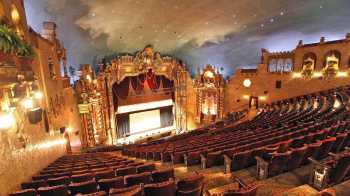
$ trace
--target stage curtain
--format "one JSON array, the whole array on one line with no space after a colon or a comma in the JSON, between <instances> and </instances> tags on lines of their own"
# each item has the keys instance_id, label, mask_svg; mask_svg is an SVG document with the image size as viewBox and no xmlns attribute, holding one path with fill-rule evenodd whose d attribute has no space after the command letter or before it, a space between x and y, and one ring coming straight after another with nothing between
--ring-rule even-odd
<instances>
[{"instance_id":1,"label":"stage curtain","mask_svg":"<svg viewBox=\"0 0 350 196\"><path fill-rule=\"evenodd\" d=\"M161 127L165 127L173 125L173 120L174 122L173 115L172 106L167 107L161 108L160 109L160 115Z\"/></svg>"},{"instance_id":2,"label":"stage curtain","mask_svg":"<svg viewBox=\"0 0 350 196\"><path fill-rule=\"evenodd\" d=\"M118 98L125 99L127 98L129 91L129 84L130 80L129 77L126 77L124 80L119 83L120 84L115 83L112 88L113 94L117 96Z\"/></svg>"},{"instance_id":3,"label":"stage curtain","mask_svg":"<svg viewBox=\"0 0 350 196\"><path fill-rule=\"evenodd\" d=\"M117 135L118 133L118 138L123 138L121 137L128 136L130 133L130 127L129 114L120 114L118 115L117 116L117 124L118 130Z\"/></svg>"},{"instance_id":4,"label":"stage curtain","mask_svg":"<svg viewBox=\"0 0 350 196\"><path fill-rule=\"evenodd\" d=\"M151 90L155 90L159 88L159 84L157 82L155 74L152 74L154 73L150 70L146 75L147 81L147 83Z\"/></svg>"},{"instance_id":5,"label":"stage curtain","mask_svg":"<svg viewBox=\"0 0 350 196\"><path fill-rule=\"evenodd\" d=\"M137 93L135 94L140 94L142 91L144 87L143 81L142 83L139 77L140 76L132 76L134 77L130 77L131 83L133 90Z\"/></svg>"}]
</instances>

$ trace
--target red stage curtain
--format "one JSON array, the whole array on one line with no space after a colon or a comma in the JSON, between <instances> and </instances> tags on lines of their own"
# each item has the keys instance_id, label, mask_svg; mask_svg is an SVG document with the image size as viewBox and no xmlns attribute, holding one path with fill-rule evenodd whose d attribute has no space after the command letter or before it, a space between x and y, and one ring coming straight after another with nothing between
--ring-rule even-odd
<instances>
[{"instance_id":1,"label":"red stage curtain","mask_svg":"<svg viewBox=\"0 0 350 196\"><path fill-rule=\"evenodd\" d=\"M149 70L146 75L147 81L147 83L151 90L155 90L159 88L159 83L157 83L156 76L151 70Z\"/></svg>"}]
</instances>

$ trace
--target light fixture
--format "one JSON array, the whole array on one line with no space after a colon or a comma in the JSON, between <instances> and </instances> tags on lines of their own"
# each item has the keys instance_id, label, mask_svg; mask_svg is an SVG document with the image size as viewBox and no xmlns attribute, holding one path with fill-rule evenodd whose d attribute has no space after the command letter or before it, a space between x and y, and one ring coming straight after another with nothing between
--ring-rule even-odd
<instances>
[{"instance_id":1,"label":"light fixture","mask_svg":"<svg viewBox=\"0 0 350 196\"><path fill-rule=\"evenodd\" d=\"M245 99L249 99L249 95L243 95L244 100Z\"/></svg>"},{"instance_id":2,"label":"light fixture","mask_svg":"<svg viewBox=\"0 0 350 196\"><path fill-rule=\"evenodd\" d=\"M15 122L15 119L12 113L6 112L0 112L0 130L5 130L9 129L14 126Z\"/></svg>"},{"instance_id":3,"label":"light fixture","mask_svg":"<svg viewBox=\"0 0 350 196\"><path fill-rule=\"evenodd\" d=\"M312 76L315 77L322 77L324 75L320 72L314 72Z\"/></svg>"},{"instance_id":4,"label":"light fixture","mask_svg":"<svg viewBox=\"0 0 350 196\"><path fill-rule=\"evenodd\" d=\"M265 101L266 100L266 96L259 96L259 100Z\"/></svg>"},{"instance_id":5,"label":"light fixture","mask_svg":"<svg viewBox=\"0 0 350 196\"><path fill-rule=\"evenodd\" d=\"M302 76L303 75L299 72L294 72L292 76L294 78L301 78Z\"/></svg>"},{"instance_id":6,"label":"light fixture","mask_svg":"<svg viewBox=\"0 0 350 196\"><path fill-rule=\"evenodd\" d=\"M70 133L74 130L70 127L67 127L66 130L69 134Z\"/></svg>"},{"instance_id":7,"label":"light fixture","mask_svg":"<svg viewBox=\"0 0 350 196\"><path fill-rule=\"evenodd\" d=\"M243 82L243 86L247 88L249 88L250 87L252 83L250 79L245 79Z\"/></svg>"},{"instance_id":8,"label":"light fixture","mask_svg":"<svg viewBox=\"0 0 350 196\"><path fill-rule=\"evenodd\" d=\"M91 76L89 75L87 75L86 78L90 83L92 80Z\"/></svg>"},{"instance_id":9,"label":"light fixture","mask_svg":"<svg viewBox=\"0 0 350 196\"><path fill-rule=\"evenodd\" d=\"M23 107L26 109L32 109L33 107L33 100L30 98L27 98L23 99L21 103L22 103Z\"/></svg>"},{"instance_id":10,"label":"light fixture","mask_svg":"<svg viewBox=\"0 0 350 196\"><path fill-rule=\"evenodd\" d=\"M339 77L347 77L348 75L348 73L346 72L338 72L336 76Z\"/></svg>"},{"instance_id":11,"label":"light fixture","mask_svg":"<svg viewBox=\"0 0 350 196\"><path fill-rule=\"evenodd\" d=\"M39 91L35 91L34 94L34 98L37 99L42 99L43 97L43 93Z\"/></svg>"}]
</instances>

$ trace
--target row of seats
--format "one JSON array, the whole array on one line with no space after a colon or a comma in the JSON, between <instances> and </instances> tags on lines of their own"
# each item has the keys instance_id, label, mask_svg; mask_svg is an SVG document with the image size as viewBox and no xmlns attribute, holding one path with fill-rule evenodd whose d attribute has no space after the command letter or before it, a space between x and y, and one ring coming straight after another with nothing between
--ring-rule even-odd
<instances>
[{"instance_id":1,"label":"row of seats","mask_svg":"<svg viewBox=\"0 0 350 196\"><path fill-rule=\"evenodd\" d=\"M38 195L42 196L69 195L165 195L165 193L172 195L202 195L203 187L203 176L197 174L183 179L175 179L173 168L157 170L154 164L150 163L136 162L132 160L124 158L113 153L85 153L77 155L67 155L60 158L39 172L39 174L32 177L32 181L28 182L22 183L22 190L12 193L11 196L27 196Z\"/></svg>"},{"instance_id":2,"label":"row of seats","mask_svg":"<svg viewBox=\"0 0 350 196\"><path fill-rule=\"evenodd\" d=\"M234 170L242 169L257 164L257 168L266 168L261 170L261 176L273 176L283 172L292 170L308 162L308 158L314 158L317 160L321 160L327 156L328 152L340 152L350 145L350 116L347 108L350 92L349 87L342 87L280 101L265 106L257 116L252 120L237 125L233 125L229 123L217 123L212 127L204 129L199 129L197 134L180 135L166 140L154 141L151 143L125 146L122 154L143 159L151 159L166 162L170 161L174 164L179 164L183 163L187 166L201 164L203 168L225 164L225 170L228 172Z\"/></svg>"}]
</instances>

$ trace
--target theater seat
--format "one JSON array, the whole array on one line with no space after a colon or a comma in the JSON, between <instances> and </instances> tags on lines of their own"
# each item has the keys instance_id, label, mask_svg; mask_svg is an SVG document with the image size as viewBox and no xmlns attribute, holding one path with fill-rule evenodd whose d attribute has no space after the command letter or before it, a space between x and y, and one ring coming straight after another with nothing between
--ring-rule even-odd
<instances>
[{"instance_id":1,"label":"theater seat","mask_svg":"<svg viewBox=\"0 0 350 196\"><path fill-rule=\"evenodd\" d=\"M107 170L98 172L95 173L95 177L96 181L97 181L101 179L107 179L114 178L115 176L115 172L112 170Z\"/></svg>"},{"instance_id":2,"label":"theater seat","mask_svg":"<svg viewBox=\"0 0 350 196\"><path fill-rule=\"evenodd\" d=\"M25 182L21 184L21 188L24 189L38 189L39 187L43 187L48 186L48 185L45 180L36 180L29 182Z\"/></svg>"},{"instance_id":3,"label":"theater seat","mask_svg":"<svg viewBox=\"0 0 350 196\"><path fill-rule=\"evenodd\" d=\"M201 189L201 195L202 193L204 181L204 176L199 174L195 174L195 175L180 179L177 183L177 190L178 194L180 192L184 193L183 192L195 191L193 190Z\"/></svg>"},{"instance_id":4,"label":"theater seat","mask_svg":"<svg viewBox=\"0 0 350 196\"><path fill-rule=\"evenodd\" d=\"M125 188L120 188L118 189L112 188L109 193L110 196L143 196L144 191L143 190L143 184L139 184L141 185L137 185Z\"/></svg>"},{"instance_id":5,"label":"theater seat","mask_svg":"<svg viewBox=\"0 0 350 196\"><path fill-rule=\"evenodd\" d=\"M298 168L301 164L303 160L304 156L308 149L308 145L305 144L304 146L297 148L292 148L291 151L291 155L289 161L287 163L287 171L289 171Z\"/></svg>"},{"instance_id":6,"label":"theater seat","mask_svg":"<svg viewBox=\"0 0 350 196\"><path fill-rule=\"evenodd\" d=\"M11 193L10 196L37 196L37 193L35 189L23 189L25 190L21 190Z\"/></svg>"},{"instance_id":7,"label":"theater seat","mask_svg":"<svg viewBox=\"0 0 350 196\"><path fill-rule=\"evenodd\" d=\"M148 184L151 183L151 173L149 172L144 172L144 173L129 175L125 176L124 181L125 179L125 184L128 186L138 185L142 183L144 184Z\"/></svg>"},{"instance_id":8,"label":"theater seat","mask_svg":"<svg viewBox=\"0 0 350 196\"><path fill-rule=\"evenodd\" d=\"M152 172L152 178L154 183L157 183L167 181L171 178L172 178L176 177L174 175L174 170L173 168L169 168L171 169L157 170Z\"/></svg>"},{"instance_id":9,"label":"theater seat","mask_svg":"<svg viewBox=\"0 0 350 196\"><path fill-rule=\"evenodd\" d=\"M90 180L90 181L74 183L72 183L69 185L69 189L73 195L80 193L85 194L87 194L97 192L97 184L94 180Z\"/></svg>"},{"instance_id":10,"label":"theater seat","mask_svg":"<svg viewBox=\"0 0 350 196\"><path fill-rule=\"evenodd\" d=\"M65 185L61 185L57 186L45 187L40 187L37 191L39 196L68 196L70 195Z\"/></svg>"},{"instance_id":11,"label":"theater seat","mask_svg":"<svg viewBox=\"0 0 350 196\"><path fill-rule=\"evenodd\" d=\"M68 176L62 176L64 177L52 178L48 179L47 182L49 186L65 185L69 185L70 181L70 177Z\"/></svg>"},{"instance_id":12,"label":"theater seat","mask_svg":"<svg viewBox=\"0 0 350 196\"><path fill-rule=\"evenodd\" d=\"M108 194L107 193L103 191L101 191L97 192L88 194L80 194L80 193L76 195L79 196L107 196Z\"/></svg>"},{"instance_id":13,"label":"theater seat","mask_svg":"<svg viewBox=\"0 0 350 196\"><path fill-rule=\"evenodd\" d=\"M317 160L320 160L328 156L328 154L332 148L332 147L336 140L336 137L331 137L323 140L321 140L322 144L319 150L319 152L317 156L316 157Z\"/></svg>"},{"instance_id":14,"label":"theater seat","mask_svg":"<svg viewBox=\"0 0 350 196\"><path fill-rule=\"evenodd\" d=\"M291 151L288 151L284 153L271 153L271 159L269 160L264 160L264 159L260 157L256 157L257 161L257 174L259 179L264 179L273 176L277 175L283 172L286 167L288 160L290 159Z\"/></svg>"},{"instance_id":15,"label":"theater seat","mask_svg":"<svg viewBox=\"0 0 350 196\"><path fill-rule=\"evenodd\" d=\"M136 174L136 167L123 167L125 168L120 168L116 170L116 172L117 176L125 176L127 175Z\"/></svg>"},{"instance_id":16,"label":"theater seat","mask_svg":"<svg viewBox=\"0 0 350 196\"><path fill-rule=\"evenodd\" d=\"M95 179L94 178L93 174L89 173L87 173L83 174L75 175L71 176L72 183L73 182L75 183L88 181Z\"/></svg>"},{"instance_id":17,"label":"theater seat","mask_svg":"<svg viewBox=\"0 0 350 196\"><path fill-rule=\"evenodd\" d=\"M169 181L158 183L153 184L149 184L144 186L144 190L145 196L175 196L176 192L176 185L173 179L170 179Z\"/></svg>"},{"instance_id":18,"label":"theater seat","mask_svg":"<svg viewBox=\"0 0 350 196\"><path fill-rule=\"evenodd\" d=\"M124 183L124 177L114 177L116 178L106 179L100 179L98 182L98 184L100 188L100 190L102 190L108 193L111 188L123 188L125 186Z\"/></svg>"},{"instance_id":19,"label":"theater seat","mask_svg":"<svg viewBox=\"0 0 350 196\"><path fill-rule=\"evenodd\" d=\"M155 164L153 163L149 163L151 164L146 164L137 166L136 169L137 173L150 172L154 171L155 169Z\"/></svg>"}]
</instances>

